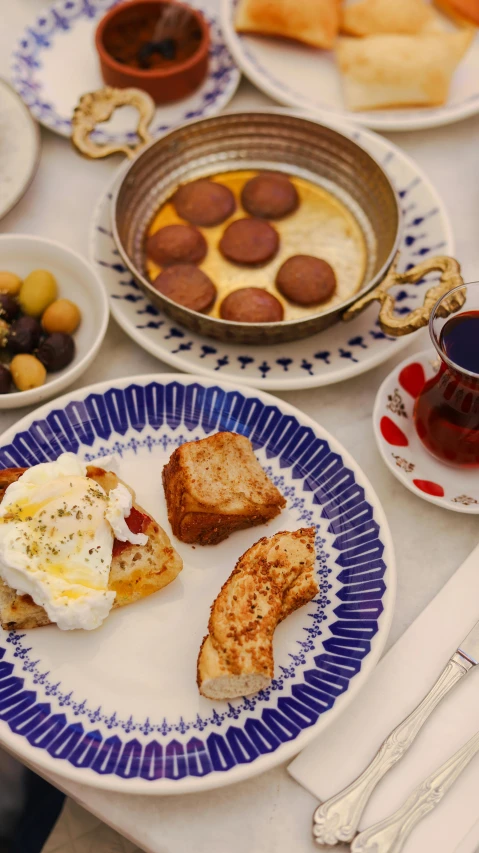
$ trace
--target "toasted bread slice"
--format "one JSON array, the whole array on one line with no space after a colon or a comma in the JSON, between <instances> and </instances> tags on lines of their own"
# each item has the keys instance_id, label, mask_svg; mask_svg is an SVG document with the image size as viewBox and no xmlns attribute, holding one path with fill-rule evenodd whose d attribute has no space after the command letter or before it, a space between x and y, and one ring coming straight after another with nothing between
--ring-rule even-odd
<instances>
[{"instance_id":1,"label":"toasted bread slice","mask_svg":"<svg viewBox=\"0 0 479 853\"><path fill-rule=\"evenodd\" d=\"M287 38L318 48L332 49L339 27L339 0L269 0L240 0L237 10L235 27L238 32Z\"/></svg>"},{"instance_id":2,"label":"toasted bread slice","mask_svg":"<svg viewBox=\"0 0 479 853\"><path fill-rule=\"evenodd\" d=\"M109 578L108 588L116 592L113 609L130 604L159 590L174 580L183 567L182 560L173 547L166 533L148 513L136 503L135 495L132 489L124 483L133 496L132 510L127 522L134 532L141 532L148 536L148 542L143 546L135 545L114 540L112 561ZM0 580L0 626L6 630L23 630L51 624L44 609L34 603L29 595L20 595ZM97 467L87 466L87 476L96 481L108 493L122 481L113 473ZM0 501L8 485L17 480L26 469L5 469L0 472Z\"/></svg>"},{"instance_id":3,"label":"toasted bread slice","mask_svg":"<svg viewBox=\"0 0 479 853\"><path fill-rule=\"evenodd\" d=\"M208 626L209 634L204 638L199 654L197 670L197 682L201 694L210 699L230 699L256 692L268 686L274 674L273 647L273 634L278 623L317 594L318 586L314 572L315 552L315 528L302 528L294 532L280 532L269 538L262 538L241 557L227 582L223 586L212 607Z\"/></svg>"},{"instance_id":4,"label":"toasted bread slice","mask_svg":"<svg viewBox=\"0 0 479 853\"><path fill-rule=\"evenodd\" d=\"M199 441L185 443L175 450L163 471L163 481L170 523L175 536L186 543L208 545L217 543L228 537L232 532L266 522L276 516L286 504L285 499L267 476L254 454L251 442L244 436L229 432L220 432Z\"/></svg>"}]
</instances>

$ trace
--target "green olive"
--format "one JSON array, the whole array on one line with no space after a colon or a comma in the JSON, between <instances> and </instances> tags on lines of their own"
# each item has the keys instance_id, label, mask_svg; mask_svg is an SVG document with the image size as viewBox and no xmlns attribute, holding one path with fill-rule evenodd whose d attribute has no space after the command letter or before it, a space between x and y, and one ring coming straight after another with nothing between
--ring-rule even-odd
<instances>
[{"instance_id":1,"label":"green olive","mask_svg":"<svg viewBox=\"0 0 479 853\"><path fill-rule=\"evenodd\" d=\"M7 293L13 296L17 295L19 293L22 283L22 279L17 275L13 273L5 271L0 271L0 292Z\"/></svg>"},{"instance_id":2,"label":"green olive","mask_svg":"<svg viewBox=\"0 0 479 853\"><path fill-rule=\"evenodd\" d=\"M70 335L76 330L80 323L81 319L81 314L79 309L72 301L65 299L58 299L47 308L42 317L42 325L45 331L49 333L61 332Z\"/></svg>"},{"instance_id":3,"label":"green olive","mask_svg":"<svg viewBox=\"0 0 479 853\"><path fill-rule=\"evenodd\" d=\"M41 316L46 309L57 297L57 283L55 278L48 270L33 270L24 280L19 293L19 301L22 311L29 316L37 317Z\"/></svg>"},{"instance_id":4,"label":"green olive","mask_svg":"<svg viewBox=\"0 0 479 853\"><path fill-rule=\"evenodd\" d=\"M34 356L29 354L18 354L12 360L10 366L11 373L14 384L19 391L24 391L39 387L44 384L46 377L46 370L42 363Z\"/></svg>"}]
</instances>

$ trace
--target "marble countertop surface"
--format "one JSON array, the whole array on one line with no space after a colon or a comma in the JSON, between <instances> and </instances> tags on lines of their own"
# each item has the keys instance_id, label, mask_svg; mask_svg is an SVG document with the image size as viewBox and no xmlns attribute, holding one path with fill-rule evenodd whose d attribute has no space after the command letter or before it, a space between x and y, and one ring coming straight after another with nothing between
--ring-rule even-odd
<instances>
[{"instance_id":1,"label":"marble countertop surface","mask_svg":"<svg viewBox=\"0 0 479 853\"><path fill-rule=\"evenodd\" d=\"M315 800L289 777L283 765L272 771L241 784L201 794L164 798L131 797L94 790L52 779L83 806L149 853L181 853L194 847L197 853L235 853L244 849L266 853L313 852L310 826ZM467 556L479 539L478 518L449 512L425 502L406 490L384 466L377 451L370 422L376 390L395 362L428 345L427 332L421 332L406 352L358 378L331 387L278 394L330 430L360 463L377 492L388 517L397 554L398 587L396 608L388 648L406 629ZM93 163L78 157L67 140L43 130L41 163L36 177L25 197L0 224L1 232L35 234L56 239L86 255L91 218L96 202L122 161L117 158ZM479 279L479 242L476 235L479 209L479 116L451 126L428 131L390 134L389 138L411 155L435 184L448 208L465 280ZM139 349L112 320L98 358L73 388L107 379L143 373L172 372L171 368ZM0 32L0 74L8 78L8 59L14 39L43 6L43 0L14 0L3 17ZM270 106L272 102L244 80L230 107L236 109ZM0 414L0 432L28 412L28 408Z\"/></svg>"}]
</instances>

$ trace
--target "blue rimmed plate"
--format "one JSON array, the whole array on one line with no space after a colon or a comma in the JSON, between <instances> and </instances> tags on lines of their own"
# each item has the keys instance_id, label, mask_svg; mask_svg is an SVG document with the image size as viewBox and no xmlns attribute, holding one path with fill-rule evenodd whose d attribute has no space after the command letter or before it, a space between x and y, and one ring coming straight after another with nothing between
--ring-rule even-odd
<instances>
[{"instance_id":1,"label":"blue rimmed plate","mask_svg":"<svg viewBox=\"0 0 479 853\"><path fill-rule=\"evenodd\" d=\"M111 311L117 322L134 341L159 359L181 370L275 391L317 387L349 379L373 368L409 345L411 337L395 338L385 335L378 326L378 307L374 305L350 323L339 322L322 332L299 341L273 346L245 346L213 340L180 327L148 301L122 263L111 230L111 202L116 180L99 201L92 223L90 242L90 255L108 291ZM447 213L441 200L428 178L411 158L394 144L372 132L345 123L321 122L350 136L376 159L389 177L399 196L402 216L399 269L404 270L438 254L454 255L454 243ZM415 284L405 285L395 291L398 313L406 314L421 303L428 288L439 277L435 274Z\"/></svg>"},{"instance_id":2,"label":"blue rimmed plate","mask_svg":"<svg viewBox=\"0 0 479 853\"><path fill-rule=\"evenodd\" d=\"M81 95L104 86L94 45L94 32L100 19L110 7L117 4L120 0L59 0L43 10L19 38L11 56L11 79L15 88L36 119L50 129L64 136L70 136L73 111ZM208 75L199 89L186 99L157 108L155 116L149 129L154 138L188 120L214 115L226 106L238 86L240 74L225 44L218 21L210 11L215 6L206 0L201 4L193 0L190 4L202 10L210 26L211 43ZM128 143L135 139L133 110L125 109L116 113L109 123L91 135L97 142Z\"/></svg>"},{"instance_id":3,"label":"blue rimmed plate","mask_svg":"<svg viewBox=\"0 0 479 853\"><path fill-rule=\"evenodd\" d=\"M171 794L207 789L246 779L294 755L350 702L377 662L388 634L394 605L395 569L390 532L379 501L362 471L345 450L315 422L282 401L259 392L192 377L169 374L131 378L101 384L68 394L28 416L1 437L0 466L30 465L72 450L86 460L114 452L119 457L120 475L136 489L139 500L170 533L161 483L161 470L174 448L184 441L204 437L219 429L234 430L250 437L260 461L287 499L287 508L270 525L236 533L216 547L195 548L173 540L184 561L184 569L175 582L154 596L112 613L101 629L91 632L61 632L54 626L22 633L0 632L0 744L47 773L55 773L85 784L130 793ZM306 525L316 525L319 596L279 625L275 637L275 678L270 688L251 697L227 702L212 702L200 696L196 686L196 661L212 602L241 554L262 536Z\"/></svg>"}]
</instances>

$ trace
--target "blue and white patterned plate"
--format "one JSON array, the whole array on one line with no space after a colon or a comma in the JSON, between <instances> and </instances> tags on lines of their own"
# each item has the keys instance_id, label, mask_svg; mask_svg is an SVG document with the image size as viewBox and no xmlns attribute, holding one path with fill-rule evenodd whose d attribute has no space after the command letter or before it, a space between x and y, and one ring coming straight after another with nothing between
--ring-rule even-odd
<instances>
[{"instance_id":1,"label":"blue and white patterned plate","mask_svg":"<svg viewBox=\"0 0 479 853\"><path fill-rule=\"evenodd\" d=\"M260 462L287 498L287 508L270 524L233 534L225 543L211 547L192 547L173 540L185 563L181 575L164 590L136 604L112 612L102 627L94 632L61 632L54 626L22 633L0 632L0 744L45 771L98 787L133 793L181 793L224 785L262 772L298 752L351 701L381 655L391 622L395 590L395 565L389 528L379 501L360 468L332 436L293 407L266 394L198 378L171 374L130 378L104 383L68 394L23 419L0 439L0 467L29 465L57 457L63 451L73 451L85 460L113 452L119 456L120 474L137 490L138 499L170 533L160 474L172 451L184 441L204 437L218 430L235 430L250 437ZM214 703L200 696L196 686L196 659L207 625L210 605L241 554L262 536L304 525L316 525L319 596L279 625L275 637L275 677L270 688L248 698Z\"/></svg>"},{"instance_id":2,"label":"blue and white patterned plate","mask_svg":"<svg viewBox=\"0 0 479 853\"><path fill-rule=\"evenodd\" d=\"M479 35L475 40L454 74L448 100L443 106L429 108L421 107L399 108L354 112L345 109L342 93L340 73L333 52L316 50L285 40L238 34L234 27L234 16L239 0L221 0L221 22L226 42L236 62L247 77L260 89L277 101L295 108L302 108L325 117L351 120L375 129L387 131L402 131L429 128L456 122L479 112ZM453 26L444 18L443 25L445 31Z\"/></svg>"},{"instance_id":3,"label":"blue and white patterned plate","mask_svg":"<svg viewBox=\"0 0 479 853\"><path fill-rule=\"evenodd\" d=\"M71 135L71 117L80 95L104 86L94 43L94 33L99 20L111 6L117 4L120 0L58 0L42 12L22 34L13 51L11 62L11 78L14 86L36 119L50 129L64 136ZM157 108L150 130L154 138L188 120L215 114L225 107L233 95L239 82L240 74L225 44L217 19L209 10L215 5L208 0L198 3L192 0L191 4L203 11L210 27L211 40L210 61L208 75L201 87L188 98ZM112 119L91 136L98 142L124 143L134 141L136 121L133 108L116 112Z\"/></svg>"},{"instance_id":4,"label":"blue and white patterned plate","mask_svg":"<svg viewBox=\"0 0 479 853\"><path fill-rule=\"evenodd\" d=\"M303 340L276 346L243 346L215 341L178 326L149 302L139 289L120 260L111 232L110 203L115 183L101 199L93 219L90 246L91 260L96 264L109 294L111 311L118 323L133 340L156 357L178 369L270 390L287 390L322 386L345 380L371 369L408 346L411 339L386 337L377 324L378 307L374 306L350 323L338 323L325 331ZM454 254L454 245L446 210L429 180L414 162L394 144L369 131L325 120L325 125L334 127L370 152L388 174L400 196L403 218L400 269L406 269L435 254ZM407 285L395 291L400 313L407 313L421 302L434 276L415 285Z\"/></svg>"}]
</instances>

